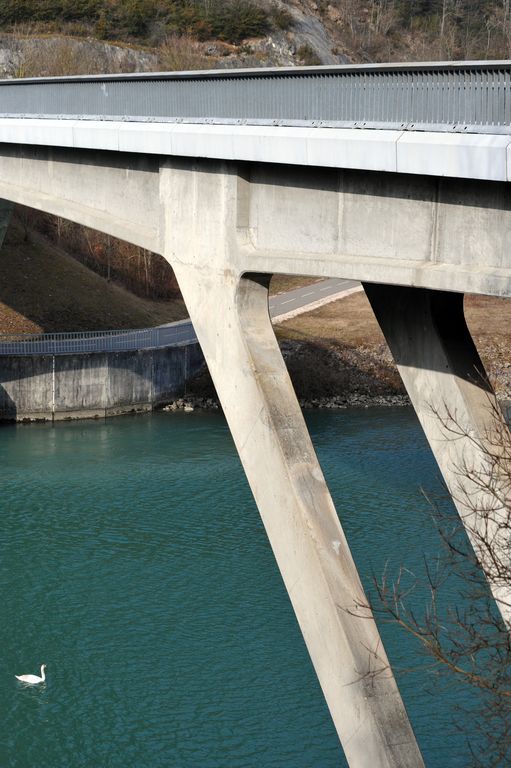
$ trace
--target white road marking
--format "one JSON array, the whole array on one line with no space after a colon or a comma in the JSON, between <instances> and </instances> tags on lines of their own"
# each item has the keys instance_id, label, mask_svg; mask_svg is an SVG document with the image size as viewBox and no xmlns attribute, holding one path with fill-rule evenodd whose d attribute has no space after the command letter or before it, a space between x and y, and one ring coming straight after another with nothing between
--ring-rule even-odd
<instances>
[{"instance_id":1,"label":"white road marking","mask_svg":"<svg viewBox=\"0 0 511 768\"><path fill-rule=\"evenodd\" d=\"M358 292L363 291L363 287L359 285L321 298L316 301L293 310L289 310L288 312L274 316L272 318L273 323L280 323L292 318L300 314L307 313L324 305L341 299Z\"/></svg>"}]
</instances>

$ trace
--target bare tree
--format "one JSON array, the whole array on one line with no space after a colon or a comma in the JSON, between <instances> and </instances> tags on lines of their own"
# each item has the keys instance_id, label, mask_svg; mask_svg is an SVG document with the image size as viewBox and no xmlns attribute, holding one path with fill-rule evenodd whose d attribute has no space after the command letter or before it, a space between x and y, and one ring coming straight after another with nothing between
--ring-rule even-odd
<instances>
[{"instance_id":1,"label":"bare tree","mask_svg":"<svg viewBox=\"0 0 511 768\"><path fill-rule=\"evenodd\" d=\"M455 500L461 502L466 512L461 518L441 511L441 506L434 505L434 515L444 546L444 556L440 563L426 563L423 577L410 579L410 574L403 569L393 578L387 572L375 582L378 598L372 606L372 610L393 621L416 638L432 659L437 670L447 670L469 686L478 690L481 703L478 732L471 746L474 766L511 766L511 634L502 617L509 613L511 581L511 443L508 428L496 406L489 406L492 410L492 429L482 436L475 436L460 426L454 414L437 414L449 440L468 440L475 450L473 455L484 458L476 461L465 460L456 469L460 496ZM455 572L463 584L463 606L453 606L446 612L439 609L439 598L446 581ZM429 602L420 616L410 606L410 594L416 587L425 585L429 593ZM483 570L492 586L492 597L482 576Z\"/></svg>"}]
</instances>

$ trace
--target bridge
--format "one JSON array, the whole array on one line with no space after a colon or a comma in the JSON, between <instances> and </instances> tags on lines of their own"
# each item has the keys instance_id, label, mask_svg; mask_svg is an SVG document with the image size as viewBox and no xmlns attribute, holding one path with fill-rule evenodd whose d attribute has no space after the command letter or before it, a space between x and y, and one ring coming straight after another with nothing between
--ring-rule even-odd
<instances>
[{"instance_id":1,"label":"bridge","mask_svg":"<svg viewBox=\"0 0 511 768\"><path fill-rule=\"evenodd\" d=\"M511 296L511 80L511 62L461 63L256 70L0 81L0 230L5 231L13 201L56 214L162 254L173 266L350 767L422 767L423 761L355 567L273 333L268 308L268 283L273 272L362 281L440 468L480 558L505 621L511 622L510 586L502 583L480 544L482 532L489 529L498 557L508 557L497 521L470 508L490 509L486 491L459 474L459 466L486 471L484 445L493 428L494 396L463 318L463 293ZM456 419L459 438L449 439L449 419Z\"/></svg>"}]
</instances>

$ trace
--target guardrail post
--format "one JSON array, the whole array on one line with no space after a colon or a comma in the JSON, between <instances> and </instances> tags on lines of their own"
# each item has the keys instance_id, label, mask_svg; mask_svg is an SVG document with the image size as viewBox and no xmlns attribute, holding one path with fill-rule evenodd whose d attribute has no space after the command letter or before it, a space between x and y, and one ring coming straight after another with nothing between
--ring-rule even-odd
<instances>
[{"instance_id":1,"label":"guardrail post","mask_svg":"<svg viewBox=\"0 0 511 768\"><path fill-rule=\"evenodd\" d=\"M52 355L52 410L51 408L52 414L52 422L54 422L55 416L55 406L56 408L55 400L56 386L55 388L56 382L55 383L56 370L55 372L56 364L55 355Z\"/></svg>"}]
</instances>

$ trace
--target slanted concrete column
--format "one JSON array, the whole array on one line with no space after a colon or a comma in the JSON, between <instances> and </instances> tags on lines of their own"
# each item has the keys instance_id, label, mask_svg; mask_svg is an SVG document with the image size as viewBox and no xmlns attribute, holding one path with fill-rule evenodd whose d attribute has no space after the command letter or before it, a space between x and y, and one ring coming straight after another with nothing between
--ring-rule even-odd
<instances>
[{"instance_id":1,"label":"slanted concrete column","mask_svg":"<svg viewBox=\"0 0 511 768\"><path fill-rule=\"evenodd\" d=\"M0 249L2 245L10 222L13 207L13 203L7 200L0 198Z\"/></svg>"},{"instance_id":2,"label":"slanted concrete column","mask_svg":"<svg viewBox=\"0 0 511 768\"><path fill-rule=\"evenodd\" d=\"M231 167L186 169L173 166L162 172L162 211L166 241L163 250L174 269L283 578L347 758L352 768L401 768L424 765L374 621L366 606L366 599L271 326L268 309L268 275L241 275L237 261L238 243L245 239L246 182Z\"/></svg>"},{"instance_id":3,"label":"slanted concrete column","mask_svg":"<svg viewBox=\"0 0 511 768\"><path fill-rule=\"evenodd\" d=\"M463 295L417 288L369 284L365 284L364 288L396 362L406 388L477 556L485 573L504 620L511 627L511 586L506 579L510 566L508 505L511 449L509 432L503 421L493 392L465 321L463 309Z\"/></svg>"}]
</instances>

